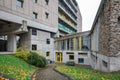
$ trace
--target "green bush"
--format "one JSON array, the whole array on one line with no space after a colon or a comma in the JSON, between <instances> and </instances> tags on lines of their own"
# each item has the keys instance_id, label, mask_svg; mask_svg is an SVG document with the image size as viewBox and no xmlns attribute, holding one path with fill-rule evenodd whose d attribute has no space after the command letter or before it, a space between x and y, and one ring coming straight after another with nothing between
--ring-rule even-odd
<instances>
[{"instance_id":1,"label":"green bush","mask_svg":"<svg viewBox=\"0 0 120 80\"><path fill-rule=\"evenodd\" d=\"M26 48L27 47L22 47L18 48L16 53L15 56L22 59L26 61L28 56L28 52Z\"/></svg>"},{"instance_id":2,"label":"green bush","mask_svg":"<svg viewBox=\"0 0 120 80\"><path fill-rule=\"evenodd\" d=\"M75 66L75 62L73 61L69 61L65 63L67 64L65 65L71 66Z\"/></svg>"},{"instance_id":3,"label":"green bush","mask_svg":"<svg viewBox=\"0 0 120 80\"><path fill-rule=\"evenodd\" d=\"M46 65L46 58L44 58L44 57L39 55L35 52L30 52L29 57L28 55L27 61L28 63L38 67L45 67Z\"/></svg>"}]
</instances>

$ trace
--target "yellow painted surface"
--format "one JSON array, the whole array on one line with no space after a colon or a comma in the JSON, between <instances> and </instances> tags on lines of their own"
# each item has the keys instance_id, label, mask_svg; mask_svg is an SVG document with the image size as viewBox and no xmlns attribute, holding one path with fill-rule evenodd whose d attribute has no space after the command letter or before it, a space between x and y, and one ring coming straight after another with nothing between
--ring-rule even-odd
<instances>
[{"instance_id":1,"label":"yellow painted surface","mask_svg":"<svg viewBox=\"0 0 120 80\"><path fill-rule=\"evenodd\" d=\"M56 41L56 50L58 50L58 41Z\"/></svg>"},{"instance_id":2,"label":"yellow painted surface","mask_svg":"<svg viewBox=\"0 0 120 80\"><path fill-rule=\"evenodd\" d=\"M79 50L81 50L82 46L82 39L83 38L79 37Z\"/></svg>"},{"instance_id":3,"label":"yellow painted surface","mask_svg":"<svg viewBox=\"0 0 120 80\"><path fill-rule=\"evenodd\" d=\"M76 38L74 38L73 41L73 50L76 50Z\"/></svg>"},{"instance_id":4,"label":"yellow painted surface","mask_svg":"<svg viewBox=\"0 0 120 80\"><path fill-rule=\"evenodd\" d=\"M62 61L62 53L60 53L60 64Z\"/></svg>"},{"instance_id":5,"label":"yellow painted surface","mask_svg":"<svg viewBox=\"0 0 120 80\"><path fill-rule=\"evenodd\" d=\"M56 52L56 62L58 62L62 63L62 52ZM58 54L59 54L59 55L58 56Z\"/></svg>"}]
</instances>

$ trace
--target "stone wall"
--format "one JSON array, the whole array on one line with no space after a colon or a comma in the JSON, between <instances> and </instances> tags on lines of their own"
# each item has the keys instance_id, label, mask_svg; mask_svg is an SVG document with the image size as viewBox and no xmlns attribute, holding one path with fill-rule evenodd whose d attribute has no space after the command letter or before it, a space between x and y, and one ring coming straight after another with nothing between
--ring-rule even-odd
<instances>
[{"instance_id":1,"label":"stone wall","mask_svg":"<svg viewBox=\"0 0 120 80\"><path fill-rule=\"evenodd\" d=\"M120 15L120 1L118 0L106 0L106 1L103 6L104 6L103 9L102 15L103 19L101 24L102 24L100 27L100 44L99 42L100 46L100 54L102 54L108 56L117 56L118 52L119 54L120 48L120 26L118 26L118 18Z\"/></svg>"}]
</instances>

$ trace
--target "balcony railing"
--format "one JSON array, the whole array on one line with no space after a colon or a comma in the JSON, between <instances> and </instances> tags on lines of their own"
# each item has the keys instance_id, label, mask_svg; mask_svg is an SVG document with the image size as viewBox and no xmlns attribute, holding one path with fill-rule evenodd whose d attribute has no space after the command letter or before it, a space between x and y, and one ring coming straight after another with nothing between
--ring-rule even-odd
<instances>
[{"instance_id":1,"label":"balcony railing","mask_svg":"<svg viewBox=\"0 0 120 80\"><path fill-rule=\"evenodd\" d=\"M65 25L59 24L58 23L58 28L63 31L71 34L74 33L75 33L75 31L71 29L66 27Z\"/></svg>"},{"instance_id":2,"label":"balcony railing","mask_svg":"<svg viewBox=\"0 0 120 80\"><path fill-rule=\"evenodd\" d=\"M77 18L73 15L72 15L70 11L67 9L66 8L60 1L59 4L59 5L62 10L68 15L69 15L69 16L74 22L78 21L76 20Z\"/></svg>"}]
</instances>

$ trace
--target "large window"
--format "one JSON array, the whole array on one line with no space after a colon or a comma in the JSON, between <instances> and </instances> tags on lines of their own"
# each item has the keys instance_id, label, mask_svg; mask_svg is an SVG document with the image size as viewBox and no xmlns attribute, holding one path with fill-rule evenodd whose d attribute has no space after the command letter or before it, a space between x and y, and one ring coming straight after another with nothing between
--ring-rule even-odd
<instances>
[{"instance_id":1,"label":"large window","mask_svg":"<svg viewBox=\"0 0 120 80\"><path fill-rule=\"evenodd\" d=\"M37 30L36 29L32 29L32 35L37 35Z\"/></svg>"},{"instance_id":2,"label":"large window","mask_svg":"<svg viewBox=\"0 0 120 80\"><path fill-rule=\"evenodd\" d=\"M69 43L70 43L68 38L67 41L67 50L69 50Z\"/></svg>"},{"instance_id":3,"label":"large window","mask_svg":"<svg viewBox=\"0 0 120 80\"><path fill-rule=\"evenodd\" d=\"M23 0L17 0L16 5L21 8L23 8Z\"/></svg>"},{"instance_id":4,"label":"large window","mask_svg":"<svg viewBox=\"0 0 120 80\"><path fill-rule=\"evenodd\" d=\"M38 14L35 12L33 12L32 17L33 19L37 19Z\"/></svg>"},{"instance_id":5,"label":"large window","mask_svg":"<svg viewBox=\"0 0 120 80\"><path fill-rule=\"evenodd\" d=\"M37 50L37 45L36 44L32 44L32 50Z\"/></svg>"}]
</instances>

